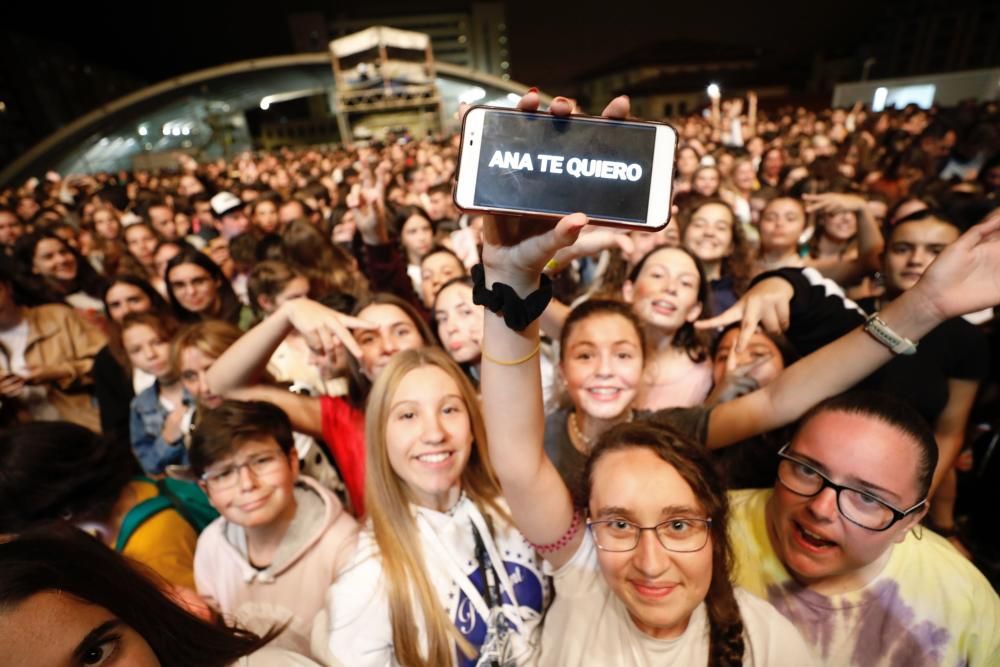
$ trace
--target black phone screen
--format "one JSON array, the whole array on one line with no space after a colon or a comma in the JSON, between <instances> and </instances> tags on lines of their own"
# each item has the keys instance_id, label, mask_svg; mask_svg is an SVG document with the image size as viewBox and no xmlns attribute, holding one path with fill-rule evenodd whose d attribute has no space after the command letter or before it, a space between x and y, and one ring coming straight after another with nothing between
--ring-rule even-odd
<instances>
[{"instance_id":1,"label":"black phone screen","mask_svg":"<svg viewBox=\"0 0 1000 667\"><path fill-rule=\"evenodd\" d=\"M645 223L650 194L656 127L581 118L556 118L551 115L488 111L485 115L474 198L475 207L519 210L563 215L580 211L590 216Z\"/></svg>"}]
</instances>

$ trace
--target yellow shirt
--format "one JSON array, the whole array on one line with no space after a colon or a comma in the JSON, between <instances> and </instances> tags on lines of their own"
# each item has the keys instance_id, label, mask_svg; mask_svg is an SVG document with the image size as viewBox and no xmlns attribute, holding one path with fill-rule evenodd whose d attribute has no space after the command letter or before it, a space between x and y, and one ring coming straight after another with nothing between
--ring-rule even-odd
<instances>
[{"instance_id":1,"label":"yellow shirt","mask_svg":"<svg viewBox=\"0 0 1000 667\"><path fill-rule=\"evenodd\" d=\"M765 509L773 490L731 491L730 535L734 551L736 584L770 602L798 628L820 664L832 667L888 667L892 666L927 667L967 665L971 667L1000 665L1000 600L985 577L944 539L924 529L920 540L911 531L901 543L893 545L891 555L882 573L861 589L834 596L821 595L796 583L775 554L766 529Z\"/></svg>"},{"instance_id":2,"label":"yellow shirt","mask_svg":"<svg viewBox=\"0 0 1000 667\"><path fill-rule=\"evenodd\" d=\"M186 587L191 589L195 588L193 568L194 554L198 536L189 523L175 510L171 508L157 513L139 526L126 543L122 553L148 567L172 584ZM155 485L149 482L134 480L129 483L139 502L155 497L158 493Z\"/></svg>"}]
</instances>

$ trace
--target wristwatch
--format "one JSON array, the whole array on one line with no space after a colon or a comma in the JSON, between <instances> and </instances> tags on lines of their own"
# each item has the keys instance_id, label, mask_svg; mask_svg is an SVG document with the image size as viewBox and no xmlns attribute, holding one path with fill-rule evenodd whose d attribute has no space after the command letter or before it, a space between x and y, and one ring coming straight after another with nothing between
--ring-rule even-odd
<instances>
[{"instance_id":1,"label":"wristwatch","mask_svg":"<svg viewBox=\"0 0 1000 667\"><path fill-rule=\"evenodd\" d=\"M878 313L874 313L868 317L864 326L864 330L877 341L888 348L894 353L898 355L911 355L916 353L918 345L909 339L899 335L886 324L878 315Z\"/></svg>"}]
</instances>

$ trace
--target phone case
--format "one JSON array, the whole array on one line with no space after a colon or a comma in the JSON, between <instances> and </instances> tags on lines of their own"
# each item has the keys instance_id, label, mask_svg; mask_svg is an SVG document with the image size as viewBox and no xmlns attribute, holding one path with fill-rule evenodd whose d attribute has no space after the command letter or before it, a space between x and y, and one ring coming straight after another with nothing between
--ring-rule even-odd
<instances>
[{"instance_id":1,"label":"phone case","mask_svg":"<svg viewBox=\"0 0 1000 667\"><path fill-rule=\"evenodd\" d=\"M464 137L468 115L475 109L498 111L509 113L516 110L510 108L485 105L477 105L470 108L463 118L460 132L459 153L457 160L455 183L452 192L452 200L462 212L512 216L547 221L557 221L565 215L540 212L527 214L520 210L508 209L497 209L461 206L456 198L458 181L461 177L462 153L465 147ZM664 229L669 223L672 216L672 207L668 207L668 215L661 225L655 226L644 225L631 222L599 217L588 217L588 224L632 230L655 232ZM664 122L627 119L616 121L630 124L662 126L667 128L675 135L675 160L678 133L673 126ZM573 118L607 121L607 118L585 114L573 114ZM548 112L540 111L516 111L519 113L549 116ZM673 173L669 185L671 203L673 199Z\"/></svg>"}]
</instances>

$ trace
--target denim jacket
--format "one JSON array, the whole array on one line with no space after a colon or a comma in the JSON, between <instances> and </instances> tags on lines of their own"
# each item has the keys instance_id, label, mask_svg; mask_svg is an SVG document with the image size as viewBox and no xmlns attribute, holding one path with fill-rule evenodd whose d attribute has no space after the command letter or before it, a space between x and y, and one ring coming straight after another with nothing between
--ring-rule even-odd
<instances>
[{"instance_id":1,"label":"denim jacket","mask_svg":"<svg viewBox=\"0 0 1000 667\"><path fill-rule=\"evenodd\" d=\"M132 450L146 474L162 474L167 466L172 464L185 465L189 462L182 436L173 442L168 442L162 438L161 434L168 412L159 401L159 383L155 383L132 399L130 410L130 435ZM185 389L182 401L185 406L193 405L193 400Z\"/></svg>"}]
</instances>

